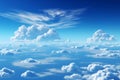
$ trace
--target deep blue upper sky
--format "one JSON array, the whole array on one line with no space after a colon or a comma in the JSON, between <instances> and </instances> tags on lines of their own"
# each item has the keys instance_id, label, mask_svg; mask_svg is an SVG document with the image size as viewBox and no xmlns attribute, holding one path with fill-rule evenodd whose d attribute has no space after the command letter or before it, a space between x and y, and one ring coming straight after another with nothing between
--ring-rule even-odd
<instances>
[{"instance_id":1,"label":"deep blue upper sky","mask_svg":"<svg viewBox=\"0 0 120 80\"><path fill-rule=\"evenodd\" d=\"M92 35L92 33L98 29L103 29L103 30L116 36L119 37L120 27L119 28L120 24L120 0L0 0L0 13L3 13L15 10L22 10L37 13L39 13L39 10L50 9L62 9L66 10L75 9L86 8L86 10L82 15L78 16L82 18L81 19L80 24L73 28L59 30L60 34L66 38L74 38L79 40L79 39L83 40ZM9 39L13 34L13 33L19 26L23 24L16 21L1 17L0 18L0 33L1 39L0 41ZM74 30L74 33L70 33L73 32ZM84 35L86 36L81 36ZM66 36L65 34L66 32ZM74 36L75 35L77 36Z\"/></svg>"}]
</instances>

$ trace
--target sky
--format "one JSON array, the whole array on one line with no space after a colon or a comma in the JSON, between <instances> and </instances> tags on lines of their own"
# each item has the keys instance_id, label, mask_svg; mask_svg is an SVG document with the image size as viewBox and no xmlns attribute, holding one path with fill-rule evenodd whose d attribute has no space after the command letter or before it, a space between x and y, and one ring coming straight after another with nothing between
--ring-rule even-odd
<instances>
[{"instance_id":1,"label":"sky","mask_svg":"<svg viewBox=\"0 0 120 80\"><path fill-rule=\"evenodd\" d=\"M66 19L65 24L64 22L65 26L63 25L59 25L63 28L57 29L55 28L56 30L59 34L61 38L66 39L81 41L84 41L93 34L96 30L101 29L104 31L113 35L119 39L120 39L119 35L120 29L120 14L119 16L120 12L120 1L118 0L0 0L0 41L7 41L13 36L15 31L17 30L19 26L24 25L28 26L32 25L32 23L20 21L21 17L17 16L19 15L16 15L21 13L27 14L28 11L31 15L32 13L39 14L47 14L42 11L49 10L58 10L65 11L67 12L66 17L67 15L67 14L72 15L73 18L74 16L75 21L73 20ZM65 20L61 18L63 17L55 17L55 20L49 19L51 20L45 21L46 20L40 21L36 21L38 22L51 23L57 22L59 18L63 20ZM69 23L71 26L72 27L69 27ZM74 24L71 25L71 22L72 23ZM74 11L76 10L77 12ZM67 20L68 20L68 24L67 21ZM72 19L71 17L70 19ZM75 13L72 13L73 12Z\"/></svg>"}]
</instances>

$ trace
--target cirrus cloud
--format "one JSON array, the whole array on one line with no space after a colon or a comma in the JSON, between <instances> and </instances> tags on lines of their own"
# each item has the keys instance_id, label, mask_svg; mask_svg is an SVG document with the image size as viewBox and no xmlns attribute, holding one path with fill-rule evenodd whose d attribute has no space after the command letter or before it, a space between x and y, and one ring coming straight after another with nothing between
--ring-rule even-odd
<instances>
[{"instance_id":1,"label":"cirrus cloud","mask_svg":"<svg viewBox=\"0 0 120 80\"><path fill-rule=\"evenodd\" d=\"M76 24L78 24L78 22L80 19L78 16L82 14L86 9L85 8L81 8L81 9L72 10L68 10L54 9L41 10L39 13L36 13L24 11L14 11L6 13L0 13L0 16L6 17L7 18L14 19L18 21L24 23L31 24L34 25L32 24L37 24L41 25L39 24L45 25L49 27L56 28L66 28L71 27Z\"/></svg>"}]
</instances>

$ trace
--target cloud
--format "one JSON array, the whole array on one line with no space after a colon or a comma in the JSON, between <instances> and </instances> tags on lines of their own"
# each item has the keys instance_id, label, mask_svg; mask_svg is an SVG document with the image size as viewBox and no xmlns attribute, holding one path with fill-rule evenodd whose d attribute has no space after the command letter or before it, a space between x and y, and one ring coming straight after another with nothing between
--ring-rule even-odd
<instances>
[{"instance_id":1,"label":"cloud","mask_svg":"<svg viewBox=\"0 0 120 80\"><path fill-rule=\"evenodd\" d=\"M39 77L38 73L37 73L33 71L28 70L21 74L21 77L28 78L38 78Z\"/></svg>"},{"instance_id":2,"label":"cloud","mask_svg":"<svg viewBox=\"0 0 120 80\"><path fill-rule=\"evenodd\" d=\"M93 36L87 39L87 43L99 43L103 42L114 41L115 39L115 37L114 36L104 32L104 31L100 29L98 30L92 35Z\"/></svg>"},{"instance_id":3,"label":"cloud","mask_svg":"<svg viewBox=\"0 0 120 80\"><path fill-rule=\"evenodd\" d=\"M119 71L120 73L120 65L116 65L104 64L94 63L89 64L86 68L85 67L82 71L82 73L76 72L75 71L72 75L68 75L64 76L64 79L69 80L119 80L120 78Z\"/></svg>"},{"instance_id":4,"label":"cloud","mask_svg":"<svg viewBox=\"0 0 120 80\"><path fill-rule=\"evenodd\" d=\"M60 57L50 57L43 59L40 60L41 64L52 64L56 61L60 61L71 60L70 58L62 56L58 56Z\"/></svg>"},{"instance_id":5,"label":"cloud","mask_svg":"<svg viewBox=\"0 0 120 80\"><path fill-rule=\"evenodd\" d=\"M63 65L61 68L62 71L65 72L74 72L79 71L79 67L74 63L70 63L69 65Z\"/></svg>"},{"instance_id":6,"label":"cloud","mask_svg":"<svg viewBox=\"0 0 120 80\"><path fill-rule=\"evenodd\" d=\"M13 37L11 37L11 40L18 41L30 40L41 41L49 41L57 39L60 39L58 34L57 33L57 32L52 29L46 27L42 25L34 25L27 27L23 25L19 27L17 31L16 30Z\"/></svg>"},{"instance_id":7,"label":"cloud","mask_svg":"<svg viewBox=\"0 0 120 80\"><path fill-rule=\"evenodd\" d=\"M79 74L75 74L75 73L71 75L67 75L63 78L66 80L82 80L82 76Z\"/></svg>"},{"instance_id":8,"label":"cloud","mask_svg":"<svg viewBox=\"0 0 120 80\"><path fill-rule=\"evenodd\" d=\"M49 70L49 72L56 73L63 73L65 72L60 69L52 68L47 70Z\"/></svg>"},{"instance_id":9,"label":"cloud","mask_svg":"<svg viewBox=\"0 0 120 80\"><path fill-rule=\"evenodd\" d=\"M24 60L13 62L13 65L16 66L27 68L32 68L37 66L38 65L52 64L56 61L60 61L64 60L62 61L66 60L70 60L70 58L64 57L48 57L48 58L36 60L37 59L27 58Z\"/></svg>"},{"instance_id":10,"label":"cloud","mask_svg":"<svg viewBox=\"0 0 120 80\"><path fill-rule=\"evenodd\" d=\"M91 75L88 75L88 77L85 77L89 80L119 80L120 79L119 74L120 69L119 69L117 65L117 67L113 65L103 65L103 69L101 70L99 70Z\"/></svg>"},{"instance_id":11,"label":"cloud","mask_svg":"<svg viewBox=\"0 0 120 80\"><path fill-rule=\"evenodd\" d=\"M66 53L70 53L66 50L58 50L56 51L52 51L53 54L59 54Z\"/></svg>"},{"instance_id":12,"label":"cloud","mask_svg":"<svg viewBox=\"0 0 120 80\"><path fill-rule=\"evenodd\" d=\"M101 49L100 51L102 52L98 54L99 53L94 54L93 57L97 57L98 59L98 57L105 58L119 58L120 56L120 50L113 50Z\"/></svg>"},{"instance_id":13,"label":"cloud","mask_svg":"<svg viewBox=\"0 0 120 80\"><path fill-rule=\"evenodd\" d=\"M37 73L36 72L29 70L27 70L21 74L21 77L26 78L39 78L49 76L53 75L55 74L51 72L47 72Z\"/></svg>"},{"instance_id":14,"label":"cloud","mask_svg":"<svg viewBox=\"0 0 120 80\"><path fill-rule=\"evenodd\" d=\"M87 51L91 52L90 51L95 54L89 54L89 56L96 58L119 58L120 56L120 49L119 51L120 47L119 46L117 47L113 46L115 47L111 47L110 45L105 46L107 45L100 47L90 47L90 50Z\"/></svg>"},{"instance_id":15,"label":"cloud","mask_svg":"<svg viewBox=\"0 0 120 80\"><path fill-rule=\"evenodd\" d=\"M11 76L16 72L13 70L9 69L5 67L1 69L0 72L0 77L2 78L6 78Z\"/></svg>"},{"instance_id":16,"label":"cloud","mask_svg":"<svg viewBox=\"0 0 120 80\"><path fill-rule=\"evenodd\" d=\"M19 53L19 51L17 50L12 49L8 49L4 48L5 49L1 49L0 52L1 55L13 55Z\"/></svg>"},{"instance_id":17,"label":"cloud","mask_svg":"<svg viewBox=\"0 0 120 80\"><path fill-rule=\"evenodd\" d=\"M99 70L103 69L103 65L102 65L98 63L93 63L88 65L87 70L91 72L95 72Z\"/></svg>"},{"instance_id":18,"label":"cloud","mask_svg":"<svg viewBox=\"0 0 120 80\"><path fill-rule=\"evenodd\" d=\"M13 65L16 66L22 67L29 68L35 67L36 65L40 64L40 61L30 58L27 58L27 59L20 61L14 62Z\"/></svg>"},{"instance_id":19,"label":"cloud","mask_svg":"<svg viewBox=\"0 0 120 80\"><path fill-rule=\"evenodd\" d=\"M80 9L74 10L68 10L54 9L42 10L38 13L34 13L25 11L16 11L5 13L1 13L0 16L7 17L5 18L16 19L14 20L19 21L23 23L31 24L34 25L32 24L46 25L47 27L58 28L66 28L71 27L76 24L78 24L78 23L80 19L78 16L82 14L86 9L84 8Z\"/></svg>"}]
</instances>

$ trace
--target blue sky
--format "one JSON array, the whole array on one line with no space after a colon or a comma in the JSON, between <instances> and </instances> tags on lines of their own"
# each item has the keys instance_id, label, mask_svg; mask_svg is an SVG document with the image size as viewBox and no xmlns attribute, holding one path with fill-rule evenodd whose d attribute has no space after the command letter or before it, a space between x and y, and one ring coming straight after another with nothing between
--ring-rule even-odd
<instances>
[{"instance_id":1,"label":"blue sky","mask_svg":"<svg viewBox=\"0 0 120 80\"><path fill-rule=\"evenodd\" d=\"M119 6L120 1L118 0L81 0L44 0L45 1L41 0L0 0L0 14L5 14L10 12L21 11L25 11L38 14L42 14L41 13L42 10L53 9L60 9L65 11L70 10L85 9L82 13L82 14L76 16L76 17L81 19L77 20L77 24L75 25L71 25L73 26L72 28L58 29L57 31L62 38L67 39L78 40L78 41L82 40L84 41L94 33L97 29L101 29L108 33L109 33L116 36L118 39L119 37L120 27L120 9L120 4ZM10 37L14 35L14 30L15 32L18 28L20 26L24 24L26 25L30 25L31 24L24 23L17 20L11 19L6 17L0 16L0 37L1 35L0 41L5 41L9 40Z\"/></svg>"}]
</instances>

